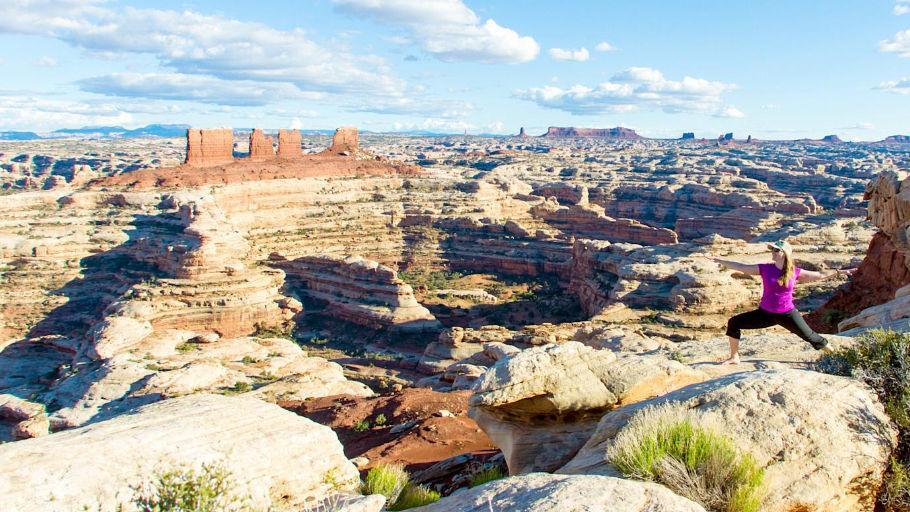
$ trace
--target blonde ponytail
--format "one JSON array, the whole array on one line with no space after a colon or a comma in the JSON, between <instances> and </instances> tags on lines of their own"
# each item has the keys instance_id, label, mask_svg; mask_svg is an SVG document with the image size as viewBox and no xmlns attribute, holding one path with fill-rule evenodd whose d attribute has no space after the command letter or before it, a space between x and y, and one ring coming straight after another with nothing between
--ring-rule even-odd
<instances>
[{"instance_id":1,"label":"blonde ponytail","mask_svg":"<svg viewBox=\"0 0 910 512\"><path fill-rule=\"evenodd\" d=\"M795 273L795 266L791 255L787 253L782 251L784 256L784 261L783 266L781 270L781 274L777 280L778 285L782 287L787 287L790 281L793 277Z\"/></svg>"}]
</instances>

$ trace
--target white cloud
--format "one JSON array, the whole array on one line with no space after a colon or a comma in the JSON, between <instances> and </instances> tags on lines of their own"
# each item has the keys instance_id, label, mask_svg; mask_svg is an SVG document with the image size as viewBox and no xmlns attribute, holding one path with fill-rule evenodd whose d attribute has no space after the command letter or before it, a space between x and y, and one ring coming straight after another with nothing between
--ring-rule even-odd
<instances>
[{"instance_id":1,"label":"white cloud","mask_svg":"<svg viewBox=\"0 0 910 512\"><path fill-rule=\"evenodd\" d=\"M88 78L76 82L83 91L113 96L201 102L237 106L261 106L269 103L299 99L319 99L325 95L318 93L303 93L292 84L279 82L263 82L247 80L224 80L209 76L172 73L114 73L107 75Z\"/></svg>"},{"instance_id":2,"label":"white cloud","mask_svg":"<svg viewBox=\"0 0 910 512\"><path fill-rule=\"evenodd\" d=\"M867 122L860 122L851 125L839 128L842 130L849 131L860 131L873 130L875 127L873 123Z\"/></svg>"},{"instance_id":3,"label":"white cloud","mask_svg":"<svg viewBox=\"0 0 910 512\"><path fill-rule=\"evenodd\" d=\"M430 97L420 97L413 95L406 95L405 97L392 99L351 104L346 109L353 112L364 112L393 115L413 115L430 116L434 118L453 119L467 117L475 108L471 102L446 100Z\"/></svg>"},{"instance_id":4,"label":"white cloud","mask_svg":"<svg viewBox=\"0 0 910 512\"><path fill-rule=\"evenodd\" d=\"M426 131L442 133L461 133L467 131L474 131L476 126L466 121L460 120L433 118L424 118L421 122L397 122L393 124L394 131Z\"/></svg>"},{"instance_id":5,"label":"white cloud","mask_svg":"<svg viewBox=\"0 0 910 512\"><path fill-rule=\"evenodd\" d=\"M284 82L307 92L362 93L378 95L399 95L405 84L394 76L382 58L356 55L316 44L300 29L278 30L263 24L188 11L126 8L107 8L91 0L6 0L0 7L0 33L19 33L41 35L58 39L76 47L101 55L135 54L150 55L168 70L189 75L205 75L225 80L275 82Z\"/></svg>"},{"instance_id":6,"label":"white cloud","mask_svg":"<svg viewBox=\"0 0 910 512\"><path fill-rule=\"evenodd\" d=\"M904 30L896 33L891 39L882 41L879 44L879 50L883 52L889 52L896 53L901 57L905 58L910 57L910 30Z\"/></svg>"},{"instance_id":7,"label":"white cloud","mask_svg":"<svg viewBox=\"0 0 910 512\"><path fill-rule=\"evenodd\" d=\"M38 66L52 68L58 66L58 62L55 58L48 56L42 56L34 61L34 64Z\"/></svg>"},{"instance_id":8,"label":"white cloud","mask_svg":"<svg viewBox=\"0 0 910 512\"><path fill-rule=\"evenodd\" d=\"M290 129L298 130L302 128L303 125L301 119L297 117L296 117L294 118L293 118L289 126Z\"/></svg>"},{"instance_id":9,"label":"white cloud","mask_svg":"<svg viewBox=\"0 0 910 512\"><path fill-rule=\"evenodd\" d=\"M910 13L910 0L897 0L893 8L893 14L898 16Z\"/></svg>"},{"instance_id":10,"label":"white cloud","mask_svg":"<svg viewBox=\"0 0 910 512\"><path fill-rule=\"evenodd\" d=\"M735 89L736 85L686 76L676 81L666 79L660 71L653 68L633 67L616 74L608 81L592 87L581 85L562 88L551 85L515 91L515 96L521 99L532 101L543 107L560 110L578 115L617 114L641 109L652 110L661 110L668 113L701 113L724 117L743 117L743 113L734 107L724 103L722 96Z\"/></svg>"},{"instance_id":11,"label":"white cloud","mask_svg":"<svg viewBox=\"0 0 910 512\"><path fill-rule=\"evenodd\" d=\"M109 103L95 103L74 101L31 95L9 94L11 95L0 95L0 129L26 129L38 131L47 131L62 127L77 127L95 125L131 125L134 119L131 113L120 106ZM28 108L22 107L28 104Z\"/></svg>"},{"instance_id":12,"label":"white cloud","mask_svg":"<svg viewBox=\"0 0 910 512\"><path fill-rule=\"evenodd\" d=\"M898 80L882 82L874 88L876 89L883 90L894 93L906 95L910 93L910 77L905 77Z\"/></svg>"},{"instance_id":13,"label":"white cloud","mask_svg":"<svg viewBox=\"0 0 910 512\"><path fill-rule=\"evenodd\" d=\"M516 31L499 25L491 19L481 22L480 18L460 0L333 0L340 10L359 16L371 18L381 22L405 26L411 33L413 38L426 51L442 61L471 61L485 63L522 63L535 59L539 53L540 47L533 38L519 35Z\"/></svg>"},{"instance_id":14,"label":"white cloud","mask_svg":"<svg viewBox=\"0 0 910 512\"><path fill-rule=\"evenodd\" d=\"M548 50L550 57L556 60L583 62L589 60L590 56L589 51L583 47L577 50L570 50L558 48L552 48Z\"/></svg>"},{"instance_id":15,"label":"white cloud","mask_svg":"<svg viewBox=\"0 0 910 512\"><path fill-rule=\"evenodd\" d=\"M601 52L609 52L614 51L617 49L615 47L608 42L604 41L602 41L595 46L595 50Z\"/></svg>"}]
</instances>

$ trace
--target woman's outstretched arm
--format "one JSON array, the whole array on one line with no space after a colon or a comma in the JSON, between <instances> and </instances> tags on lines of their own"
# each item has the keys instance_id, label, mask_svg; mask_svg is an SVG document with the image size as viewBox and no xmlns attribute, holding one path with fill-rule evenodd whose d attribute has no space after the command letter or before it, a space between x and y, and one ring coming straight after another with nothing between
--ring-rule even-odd
<instances>
[{"instance_id":1,"label":"woman's outstretched arm","mask_svg":"<svg viewBox=\"0 0 910 512\"><path fill-rule=\"evenodd\" d=\"M822 280L841 275L850 276L856 269L837 269L821 272L813 271L802 269L797 279L798 282L809 282Z\"/></svg>"},{"instance_id":2,"label":"woman's outstretched arm","mask_svg":"<svg viewBox=\"0 0 910 512\"><path fill-rule=\"evenodd\" d=\"M711 260L729 269L750 275L760 275L758 264L747 264L718 258L710 257Z\"/></svg>"}]
</instances>

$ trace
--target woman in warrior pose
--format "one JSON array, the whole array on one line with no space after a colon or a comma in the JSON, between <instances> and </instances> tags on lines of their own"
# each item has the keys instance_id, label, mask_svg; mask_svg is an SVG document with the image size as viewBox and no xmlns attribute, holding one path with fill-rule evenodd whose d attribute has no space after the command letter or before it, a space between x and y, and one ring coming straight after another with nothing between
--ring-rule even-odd
<instances>
[{"instance_id":1,"label":"woman in warrior pose","mask_svg":"<svg viewBox=\"0 0 910 512\"><path fill-rule=\"evenodd\" d=\"M728 322L726 333L729 338L729 357L721 364L739 364L739 342L742 329L759 329L776 325L780 325L809 343L817 350L830 351L827 340L812 330L807 324L793 303L793 290L797 281L802 283L825 279L838 275L850 275L853 271L838 269L824 273L801 269L795 266L791 245L785 240L767 244L772 254L773 263L747 264L715 258L711 259L727 268L750 275L760 275L763 283L763 292L758 309L733 316Z\"/></svg>"}]
</instances>

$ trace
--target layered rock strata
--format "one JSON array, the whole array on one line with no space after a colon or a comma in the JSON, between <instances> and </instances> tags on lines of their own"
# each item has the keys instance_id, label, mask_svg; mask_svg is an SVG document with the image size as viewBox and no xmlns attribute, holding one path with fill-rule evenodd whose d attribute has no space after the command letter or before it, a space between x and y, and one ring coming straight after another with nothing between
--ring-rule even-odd
<instances>
[{"instance_id":1,"label":"layered rock strata","mask_svg":"<svg viewBox=\"0 0 910 512\"><path fill-rule=\"evenodd\" d=\"M602 129L594 128L564 127L548 127L547 131L542 137L592 137L613 139L636 140L642 138L634 130L626 128L620 127Z\"/></svg>"},{"instance_id":2,"label":"layered rock strata","mask_svg":"<svg viewBox=\"0 0 910 512\"><path fill-rule=\"evenodd\" d=\"M904 193L907 181L907 174L903 172L885 171L868 183L865 196L868 201L868 217L880 231L872 240L865 258L847 286L826 303L815 320L833 320L849 312L855 315L838 322L838 331L875 327L899 327L903 331L910 320L910 297L906 288L910 281L910 243L907 238L910 225L910 202ZM858 310L864 306L870 306L863 310Z\"/></svg>"},{"instance_id":3,"label":"layered rock strata","mask_svg":"<svg viewBox=\"0 0 910 512\"><path fill-rule=\"evenodd\" d=\"M275 157L275 153L273 145L273 141L271 136L266 136L261 129L256 128L250 133L249 144L249 158L254 161L270 160Z\"/></svg>"},{"instance_id":4,"label":"layered rock strata","mask_svg":"<svg viewBox=\"0 0 910 512\"><path fill-rule=\"evenodd\" d=\"M359 148L359 135L356 127L341 127L335 130L330 151L338 153L348 151L352 151Z\"/></svg>"},{"instance_id":5,"label":"layered rock strata","mask_svg":"<svg viewBox=\"0 0 910 512\"><path fill-rule=\"evenodd\" d=\"M200 167L222 165L233 162L233 133L231 129L198 129L192 128L187 130L187 140L185 164Z\"/></svg>"},{"instance_id":6,"label":"layered rock strata","mask_svg":"<svg viewBox=\"0 0 910 512\"><path fill-rule=\"evenodd\" d=\"M294 159L302 157L301 141L302 141L299 130L284 129L280 129L278 135L278 149L277 154L279 158L288 159Z\"/></svg>"},{"instance_id":7,"label":"layered rock strata","mask_svg":"<svg viewBox=\"0 0 910 512\"><path fill-rule=\"evenodd\" d=\"M301 293L326 304L326 313L335 318L374 328L388 328L402 332L435 331L442 326L429 311L417 302L411 287L399 278L396 271L375 261L353 256L345 258L312 256L286 261L279 261L274 264L283 270L293 279L302 283Z\"/></svg>"}]
</instances>

